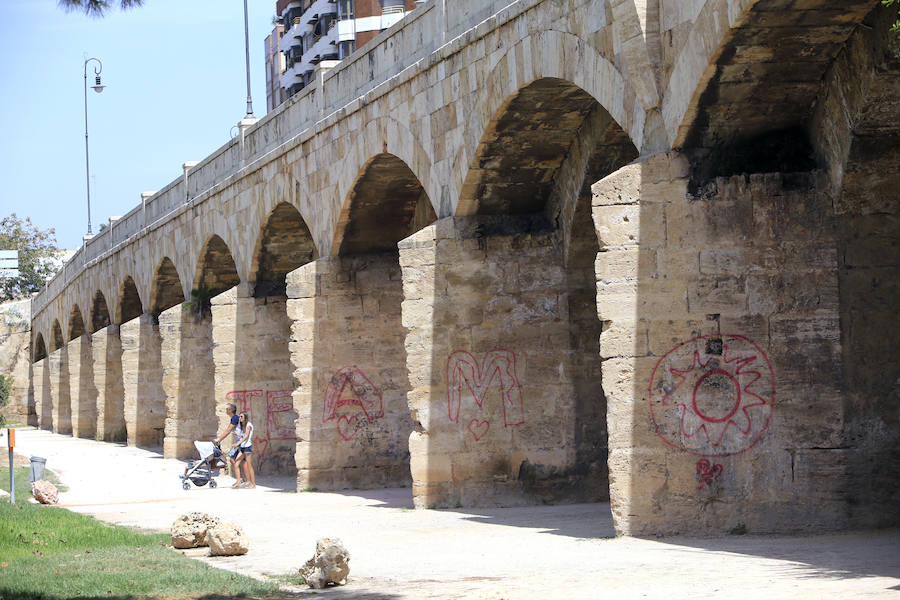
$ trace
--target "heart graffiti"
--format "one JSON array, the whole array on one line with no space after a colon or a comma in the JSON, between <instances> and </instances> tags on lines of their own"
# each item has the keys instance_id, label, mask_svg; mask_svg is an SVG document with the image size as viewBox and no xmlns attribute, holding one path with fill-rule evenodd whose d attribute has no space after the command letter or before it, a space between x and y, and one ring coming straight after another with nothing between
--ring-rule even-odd
<instances>
[{"instance_id":1,"label":"heart graffiti","mask_svg":"<svg viewBox=\"0 0 900 600\"><path fill-rule=\"evenodd\" d=\"M717 463L712 464L706 459L700 459L696 465L697 478L699 483L698 490L702 490L705 486L711 486L719 478L723 471L723 466Z\"/></svg>"},{"instance_id":2,"label":"heart graffiti","mask_svg":"<svg viewBox=\"0 0 900 600\"><path fill-rule=\"evenodd\" d=\"M337 430L340 436L346 441L351 440L362 427L364 422L359 419L357 415L350 416L349 418L345 415L341 415L337 421Z\"/></svg>"},{"instance_id":3,"label":"heart graffiti","mask_svg":"<svg viewBox=\"0 0 900 600\"><path fill-rule=\"evenodd\" d=\"M468 429L473 436L476 442L483 438L488 432L490 428L490 423L486 420L480 421L477 419L472 419L468 425Z\"/></svg>"}]
</instances>

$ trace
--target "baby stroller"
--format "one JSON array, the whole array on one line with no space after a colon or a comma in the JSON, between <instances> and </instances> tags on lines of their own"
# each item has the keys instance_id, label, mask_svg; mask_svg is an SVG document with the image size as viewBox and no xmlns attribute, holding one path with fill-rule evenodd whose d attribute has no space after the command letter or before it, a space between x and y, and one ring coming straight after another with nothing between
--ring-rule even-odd
<instances>
[{"instance_id":1,"label":"baby stroller","mask_svg":"<svg viewBox=\"0 0 900 600\"><path fill-rule=\"evenodd\" d=\"M190 461L185 474L180 476L183 481L182 486L184 490L189 490L192 482L197 487L209 484L210 488L216 488L218 483L212 478L219 474L219 469L225 468L225 463L221 449L218 443L211 441L195 441L194 444L201 458L199 462Z\"/></svg>"}]
</instances>

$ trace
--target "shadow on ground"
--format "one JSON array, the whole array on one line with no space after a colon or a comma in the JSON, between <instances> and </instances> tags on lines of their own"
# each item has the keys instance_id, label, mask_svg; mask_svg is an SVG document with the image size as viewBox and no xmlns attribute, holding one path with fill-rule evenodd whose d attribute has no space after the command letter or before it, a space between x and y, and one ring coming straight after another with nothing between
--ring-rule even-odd
<instances>
[{"instance_id":1,"label":"shadow on ground","mask_svg":"<svg viewBox=\"0 0 900 600\"><path fill-rule=\"evenodd\" d=\"M860 531L843 534L825 535L805 537L801 536L730 536L726 538L696 539L678 537L660 539L659 542L688 549L754 556L791 563L783 567L794 577L806 579L854 579L879 576L883 577L900 578L900 529L886 530Z\"/></svg>"},{"instance_id":2,"label":"shadow on ground","mask_svg":"<svg viewBox=\"0 0 900 600\"><path fill-rule=\"evenodd\" d=\"M362 490L343 490L328 492L344 496L362 498L372 501L372 506L381 508L410 509L414 508L412 493L410 488L388 488L386 489Z\"/></svg>"},{"instance_id":3,"label":"shadow on ground","mask_svg":"<svg viewBox=\"0 0 900 600\"><path fill-rule=\"evenodd\" d=\"M609 503L592 503L586 504L517 507L511 508L458 509L459 512L469 515L465 520L487 523L543 530L540 532L577 538L614 538L616 534L614 528Z\"/></svg>"}]
</instances>

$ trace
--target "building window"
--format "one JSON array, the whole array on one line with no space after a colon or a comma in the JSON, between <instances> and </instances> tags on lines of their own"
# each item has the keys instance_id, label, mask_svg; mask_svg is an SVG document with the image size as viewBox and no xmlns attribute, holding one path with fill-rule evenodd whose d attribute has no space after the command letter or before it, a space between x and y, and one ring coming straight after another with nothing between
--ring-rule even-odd
<instances>
[{"instance_id":1,"label":"building window","mask_svg":"<svg viewBox=\"0 0 900 600\"><path fill-rule=\"evenodd\" d=\"M354 0L339 0L338 5L338 12L340 20L348 20L354 18Z\"/></svg>"},{"instance_id":2,"label":"building window","mask_svg":"<svg viewBox=\"0 0 900 600\"><path fill-rule=\"evenodd\" d=\"M343 59L347 57L354 52L355 48L355 40L347 40L339 42L339 59Z\"/></svg>"},{"instance_id":3,"label":"building window","mask_svg":"<svg viewBox=\"0 0 900 600\"><path fill-rule=\"evenodd\" d=\"M404 12L405 6L405 0L381 0L383 14L395 14Z\"/></svg>"}]
</instances>

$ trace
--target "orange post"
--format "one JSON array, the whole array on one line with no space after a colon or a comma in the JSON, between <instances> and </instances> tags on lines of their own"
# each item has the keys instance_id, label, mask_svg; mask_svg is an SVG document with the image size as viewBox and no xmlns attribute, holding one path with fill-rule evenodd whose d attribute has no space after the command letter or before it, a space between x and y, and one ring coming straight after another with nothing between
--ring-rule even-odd
<instances>
[{"instance_id":1,"label":"orange post","mask_svg":"<svg viewBox=\"0 0 900 600\"><path fill-rule=\"evenodd\" d=\"M10 487L10 503L15 504L15 493L14 470L14 455L13 450L15 443L15 428L8 428L9 467Z\"/></svg>"}]
</instances>

